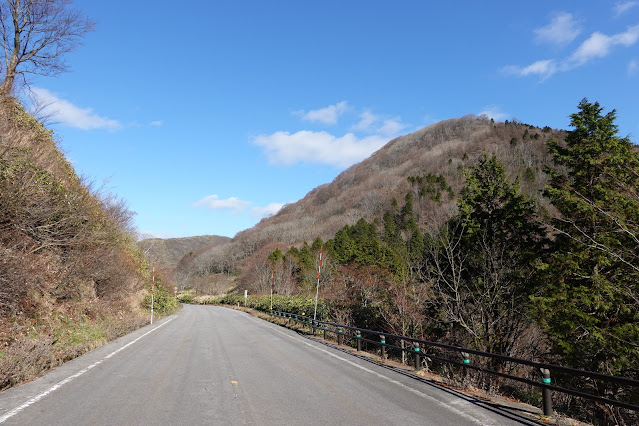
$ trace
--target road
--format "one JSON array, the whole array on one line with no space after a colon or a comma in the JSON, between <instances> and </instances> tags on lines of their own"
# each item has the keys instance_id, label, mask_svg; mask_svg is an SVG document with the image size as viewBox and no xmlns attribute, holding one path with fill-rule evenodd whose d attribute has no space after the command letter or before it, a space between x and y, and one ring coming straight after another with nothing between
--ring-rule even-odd
<instances>
[{"instance_id":1,"label":"road","mask_svg":"<svg viewBox=\"0 0 639 426\"><path fill-rule=\"evenodd\" d=\"M241 312L220 307L186 305L178 314L143 328L66 364L38 379L0 394L0 423L8 425L114 425L157 424L184 425L336 425L482 425L537 424L516 414L438 385L383 366Z\"/></svg>"}]
</instances>

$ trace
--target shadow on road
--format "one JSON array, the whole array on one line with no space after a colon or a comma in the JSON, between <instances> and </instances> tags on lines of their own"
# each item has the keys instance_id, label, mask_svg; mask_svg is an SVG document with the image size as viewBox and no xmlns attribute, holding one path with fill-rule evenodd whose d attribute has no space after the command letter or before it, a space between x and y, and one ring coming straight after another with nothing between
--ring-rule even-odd
<instances>
[{"instance_id":1,"label":"shadow on road","mask_svg":"<svg viewBox=\"0 0 639 426\"><path fill-rule=\"evenodd\" d=\"M333 349L371 364L384 368L433 388L437 389L464 400L476 406L494 413L508 419L519 423L523 425L546 425L547 423L531 418L531 416L538 416L541 414L523 406L513 407L498 402L486 400L450 387L437 381L420 376L409 370L407 366L402 367L398 366L389 365L367 355L355 352L351 347L339 346L334 342L296 331L298 335L306 339Z\"/></svg>"}]
</instances>

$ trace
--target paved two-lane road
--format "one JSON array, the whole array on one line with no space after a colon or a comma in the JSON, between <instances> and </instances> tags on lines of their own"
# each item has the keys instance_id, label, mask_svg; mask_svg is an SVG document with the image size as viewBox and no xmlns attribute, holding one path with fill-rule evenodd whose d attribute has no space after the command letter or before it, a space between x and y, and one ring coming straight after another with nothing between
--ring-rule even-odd
<instances>
[{"instance_id":1,"label":"paved two-lane road","mask_svg":"<svg viewBox=\"0 0 639 426\"><path fill-rule=\"evenodd\" d=\"M486 425L537 424L516 415L454 392L356 357L241 312L218 307L186 305L178 314L146 327L60 367L42 378L0 394L0 423L14 425L125 425L148 424L195 425L207 424L234 425L390 425Z\"/></svg>"}]
</instances>

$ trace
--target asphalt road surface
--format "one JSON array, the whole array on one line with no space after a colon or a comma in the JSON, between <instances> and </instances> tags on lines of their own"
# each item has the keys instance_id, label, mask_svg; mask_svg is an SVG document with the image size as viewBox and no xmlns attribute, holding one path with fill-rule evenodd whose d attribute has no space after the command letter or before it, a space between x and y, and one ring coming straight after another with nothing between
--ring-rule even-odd
<instances>
[{"instance_id":1,"label":"asphalt road surface","mask_svg":"<svg viewBox=\"0 0 639 426\"><path fill-rule=\"evenodd\" d=\"M238 311L218 307L186 305L178 314L148 326L66 364L38 379L0 394L0 423L10 425L133 425L144 424L189 425L451 425L483 425L538 424L518 414L435 384L383 366Z\"/></svg>"}]
</instances>

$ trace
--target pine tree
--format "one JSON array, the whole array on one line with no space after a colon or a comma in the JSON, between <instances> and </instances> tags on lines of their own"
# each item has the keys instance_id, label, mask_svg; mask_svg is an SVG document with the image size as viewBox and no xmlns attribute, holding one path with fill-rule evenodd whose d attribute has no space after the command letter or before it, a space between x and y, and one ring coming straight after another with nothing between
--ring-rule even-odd
<instances>
[{"instance_id":1,"label":"pine tree","mask_svg":"<svg viewBox=\"0 0 639 426\"><path fill-rule=\"evenodd\" d=\"M585 98L579 105L579 112L571 115L571 125L574 129L566 138L567 147L552 141L548 144L556 165L565 167L567 174L557 170L547 170L552 179L546 193L561 215L551 222L556 235L553 246L555 252L549 270L548 286L538 299L540 318L554 340L557 350L571 366L617 374L625 374L639 363L639 157L636 147L626 138L618 137L615 122L616 110L602 115L603 108L597 103L591 104Z\"/></svg>"},{"instance_id":2,"label":"pine tree","mask_svg":"<svg viewBox=\"0 0 639 426\"><path fill-rule=\"evenodd\" d=\"M435 281L441 308L447 320L464 330L471 339L469 343L479 349L508 355L516 340L530 323L528 312L529 298L536 288L535 276L537 264L543 256L545 233L536 214L535 204L519 191L518 178L513 184L508 180L504 167L493 154L490 158L485 152L475 165L466 171L466 185L458 202L459 214L449 221L443 232L435 239L428 238L433 263L437 270Z\"/></svg>"}]
</instances>

